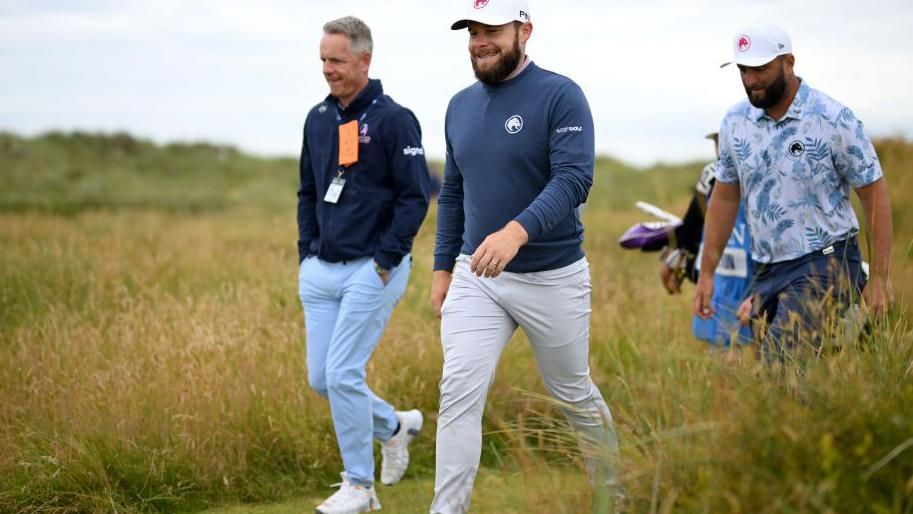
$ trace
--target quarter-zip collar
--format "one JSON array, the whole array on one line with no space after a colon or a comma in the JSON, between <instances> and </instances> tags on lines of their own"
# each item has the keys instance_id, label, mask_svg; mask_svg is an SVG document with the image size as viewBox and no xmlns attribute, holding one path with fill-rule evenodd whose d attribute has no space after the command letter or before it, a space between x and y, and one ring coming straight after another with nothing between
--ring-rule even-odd
<instances>
[{"instance_id":1,"label":"quarter-zip collar","mask_svg":"<svg viewBox=\"0 0 913 514\"><path fill-rule=\"evenodd\" d=\"M332 95L326 96L326 101L335 105L341 115L352 113L359 113L369 106L373 100L383 94L383 88L380 80L376 79L369 79L368 83L352 102L346 107L342 107L338 99Z\"/></svg>"}]
</instances>

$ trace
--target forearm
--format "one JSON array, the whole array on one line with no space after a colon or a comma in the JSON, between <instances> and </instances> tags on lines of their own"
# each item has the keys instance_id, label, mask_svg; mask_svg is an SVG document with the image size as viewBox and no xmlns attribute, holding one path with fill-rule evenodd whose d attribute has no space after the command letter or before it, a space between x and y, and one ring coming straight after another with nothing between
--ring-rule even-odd
<instances>
[{"instance_id":1,"label":"forearm","mask_svg":"<svg viewBox=\"0 0 913 514\"><path fill-rule=\"evenodd\" d=\"M424 220L428 209L430 193L430 180L428 171L423 161L414 160L404 164L396 174L397 179L396 184L397 188L392 219L390 226L380 242L374 256L375 262L385 269L391 269L399 264L403 257L411 251L414 239Z\"/></svg>"},{"instance_id":2,"label":"forearm","mask_svg":"<svg viewBox=\"0 0 913 514\"><path fill-rule=\"evenodd\" d=\"M434 271L451 271L461 248L464 225L463 196L461 184L456 184L454 180L445 179L438 201L436 236L434 256Z\"/></svg>"},{"instance_id":3,"label":"forearm","mask_svg":"<svg viewBox=\"0 0 913 514\"><path fill-rule=\"evenodd\" d=\"M419 197L401 198L394 210L394 214L389 230L385 235L375 253L374 260L385 269L391 269L399 264L403 257L410 252L415 238L427 213L428 201L426 197L418 196Z\"/></svg>"},{"instance_id":4,"label":"forearm","mask_svg":"<svg viewBox=\"0 0 913 514\"><path fill-rule=\"evenodd\" d=\"M893 239L893 225L891 209L885 181L883 179L857 190L864 210L867 225L872 241L872 248L869 256L870 264L870 276L875 280L887 281L890 277L891 263L891 251Z\"/></svg>"},{"instance_id":5,"label":"forearm","mask_svg":"<svg viewBox=\"0 0 913 514\"><path fill-rule=\"evenodd\" d=\"M891 251L893 240L892 230L893 232L890 210L881 213L885 222L875 224L872 230L874 237L874 254L871 259L871 275L876 278L885 280L889 279L891 270Z\"/></svg>"},{"instance_id":6,"label":"forearm","mask_svg":"<svg viewBox=\"0 0 913 514\"><path fill-rule=\"evenodd\" d=\"M303 199L299 193L298 207L297 212L298 243L299 262L310 253L310 248L311 242L318 237L317 221L314 202Z\"/></svg>"},{"instance_id":7,"label":"forearm","mask_svg":"<svg viewBox=\"0 0 913 514\"><path fill-rule=\"evenodd\" d=\"M310 248L312 241L319 236L319 231L316 210L316 194L312 176L306 176L302 173L302 179L297 194L298 198L297 209L298 245L299 262L311 252Z\"/></svg>"},{"instance_id":8,"label":"forearm","mask_svg":"<svg viewBox=\"0 0 913 514\"><path fill-rule=\"evenodd\" d=\"M577 169L570 169L565 171L558 172L551 178L542 191L524 211L514 219L527 231L529 240L533 240L552 229L556 225L572 213L574 209L586 200L593 178L584 171Z\"/></svg>"}]
</instances>

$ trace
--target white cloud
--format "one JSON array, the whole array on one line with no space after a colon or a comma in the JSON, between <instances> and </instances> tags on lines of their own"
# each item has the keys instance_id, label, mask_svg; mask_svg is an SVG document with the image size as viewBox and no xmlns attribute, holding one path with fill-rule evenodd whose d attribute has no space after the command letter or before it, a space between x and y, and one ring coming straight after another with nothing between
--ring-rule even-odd
<instances>
[{"instance_id":1,"label":"white cloud","mask_svg":"<svg viewBox=\"0 0 913 514\"><path fill-rule=\"evenodd\" d=\"M421 121L429 156L443 155L443 114L450 96L473 81L466 54L466 34L448 30L460 10L460 3L398 0L388 2L269 0L254 3L238 0L29 1L0 1L0 67L5 81L0 101L0 128L29 133L50 129L126 130L159 140L204 139L230 143L261 153L294 155L298 150L304 113L327 94L316 52L324 21L348 14L359 15L373 27L376 51L371 75L382 79L387 93L414 111ZM729 55L728 40L739 25L755 19L777 20L793 34L798 70L810 83L853 108L874 134L913 134L913 101L906 85L913 82L913 6L904 1L886 0L874 8L861 10L857 0L753 1L748 0L679 2L650 0L636 4L614 5L596 1L532 2L534 33L528 52L539 65L570 76L585 89L597 124L597 150L637 163L709 157L713 149L700 138L715 128L727 107L744 96L736 73L717 68Z\"/></svg>"}]
</instances>

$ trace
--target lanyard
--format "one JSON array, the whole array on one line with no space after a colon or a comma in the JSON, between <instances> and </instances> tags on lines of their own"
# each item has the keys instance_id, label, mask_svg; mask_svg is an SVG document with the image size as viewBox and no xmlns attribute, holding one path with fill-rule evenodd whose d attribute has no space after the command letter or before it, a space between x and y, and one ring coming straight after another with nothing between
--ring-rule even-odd
<instances>
[{"instance_id":1,"label":"lanyard","mask_svg":"<svg viewBox=\"0 0 913 514\"><path fill-rule=\"evenodd\" d=\"M361 115L358 119L360 125L364 121L366 117L369 112L379 100L375 97ZM336 118L337 122L342 122L342 112L337 101L336 106Z\"/></svg>"}]
</instances>

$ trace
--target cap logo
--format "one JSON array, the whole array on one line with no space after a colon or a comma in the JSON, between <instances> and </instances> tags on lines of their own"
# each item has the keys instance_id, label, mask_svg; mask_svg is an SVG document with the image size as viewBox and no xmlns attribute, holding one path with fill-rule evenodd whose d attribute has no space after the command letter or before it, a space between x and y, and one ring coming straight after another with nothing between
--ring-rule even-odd
<instances>
[{"instance_id":1,"label":"cap logo","mask_svg":"<svg viewBox=\"0 0 913 514\"><path fill-rule=\"evenodd\" d=\"M519 17L523 19L528 21L529 20L529 16L526 12L521 10L520 12L519 10Z\"/></svg>"},{"instance_id":2,"label":"cap logo","mask_svg":"<svg viewBox=\"0 0 913 514\"><path fill-rule=\"evenodd\" d=\"M515 134L522 130L523 126L523 118L519 115L513 115L507 119L505 123L505 127L506 131L510 134Z\"/></svg>"},{"instance_id":3,"label":"cap logo","mask_svg":"<svg viewBox=\"0 0 913 514\"><path fill-rule=\"evenodd\" d=\"M476 9L480 9L484 8L488 4L490 0L474 0L474 8Z\"/></svg>"},{"instance_id":4,"label":"cap logo","mask_svg":"<svg viewBox=\"0 0 913 514\"><path fill-rule=\"evenodd\" d=\"M751 41L750 37L746 35L741 35L738 41L737 47L740 52L744 52L748 51L751 47Z\"/></svg>"}]
</instances>

